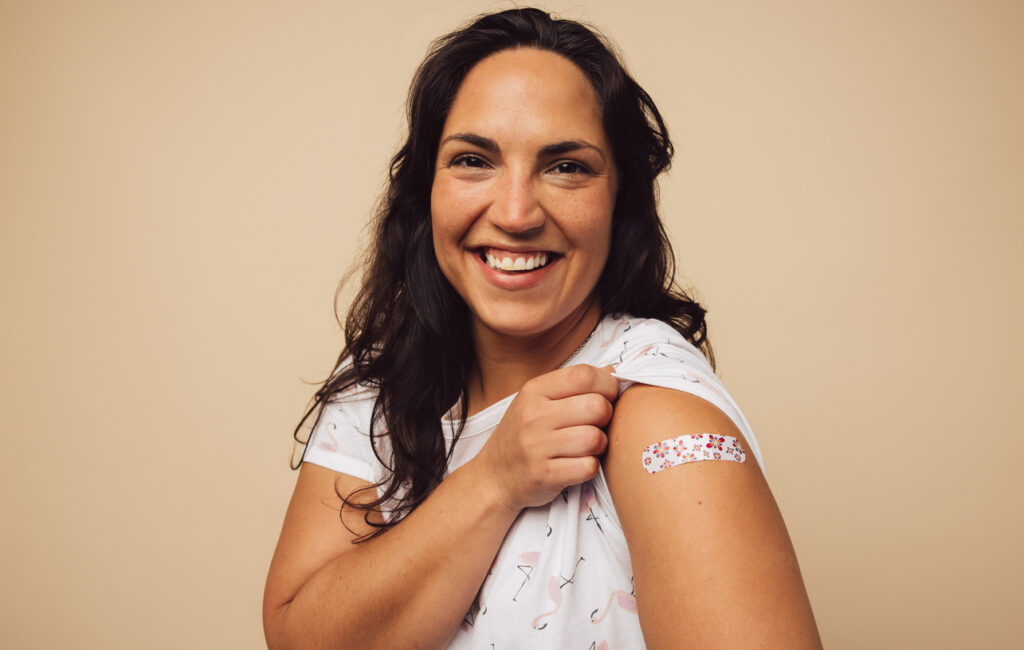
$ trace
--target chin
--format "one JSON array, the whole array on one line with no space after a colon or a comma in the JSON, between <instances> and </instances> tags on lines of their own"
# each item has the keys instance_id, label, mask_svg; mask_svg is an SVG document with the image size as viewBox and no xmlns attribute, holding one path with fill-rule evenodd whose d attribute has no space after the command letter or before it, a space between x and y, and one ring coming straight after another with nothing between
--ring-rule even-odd
<instances>
[{"instance_id":1,"label":"chin","mask_svg":"<svg viewBox=\"0 0 1024 650\"><path fill-rule=\"evenodd\" d=\"M479 319L481 324L488 329L496 333L507 336L516 337L529 337L542 334L552 329L558 323L553 324L545 322L527 321L522 320L518 321L512 321L505 319L500 320L484 319Z\"/></svg>"},{"instance_id":2,"label":"chin","mask_svg":"<svg viewBox=\"0 0 1024 650\"><path fill-rule=\"evenodd\" d=\"M558 329L563 325L574 326L591 304L589 300L583 299L576 308L553 311L541 310L530 314L525 306L509 301L495 309L482 313L474 313L474 318L482 325L492 331L506 336L519 337L528 337L537 336Z\"/></svg>"}]
</instances>

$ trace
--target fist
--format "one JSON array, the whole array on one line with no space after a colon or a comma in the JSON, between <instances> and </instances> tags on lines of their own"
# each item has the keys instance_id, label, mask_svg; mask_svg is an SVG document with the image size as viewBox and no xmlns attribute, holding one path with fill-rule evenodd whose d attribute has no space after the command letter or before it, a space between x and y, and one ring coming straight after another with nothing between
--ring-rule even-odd
<instances>
[{"instance_id":1,"label":"fist","mask_svg":"<svg viewBox=\"0 0 1024 650\"><path fill-rule=\"evenodd\" d=\"M474 461L484 464L482 475L492 482L503 505L513 510L547 504L566 487L587 481L595 475L607 445L607 437L603 429L611 420L614 402L618 395L618 383L611 373L611 367L601 368L585 365L574 365L541 375L525 383L489 440Z\"/></svg>"}]
</instances>

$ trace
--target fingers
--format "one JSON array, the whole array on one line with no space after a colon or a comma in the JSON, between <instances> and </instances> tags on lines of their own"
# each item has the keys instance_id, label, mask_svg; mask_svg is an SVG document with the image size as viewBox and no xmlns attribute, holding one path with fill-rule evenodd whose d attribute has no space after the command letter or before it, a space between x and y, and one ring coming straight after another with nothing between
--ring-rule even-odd
<instances>
[{"instance_id":1,"label":"fingers","mask_svg":"<svg viewBox=\"0 0 1024 650\"><path fill-rule=\"evenodd\" d=\"M534 471L521 474L517 481L518 490L526 493L525 501L520 502L513 500L517 507L539 506L548 503L566 487L584 482L593 478L600 468L600 460L594 456L581 456L577 457L561 457L552 459L543 466L533 467Z\"/></svg>"},{"instance_id":2,"label":"fingers","mask_svg":"<svg viewBox=\"0 0 1024 650\"><path fill-rule=\"evenodd\" d=\"M590 480L600 468L599 456L605 453L608 443L602 427L609 426L614 411L613 402L618 398L618 380L611 375L612 368L598 368L582 364L553 371L527 381L510 405L498 426L474 461L481 462L505 498L505 503L525 507L546 504L565 487Z\"/></svg>"},{"instance_id":3,"label":"fingers","mask_svg":"<svg viewBox=\"0 0 1024 650\"><path fill-rule=\"evenodd\" d=\"M611 373L613 369L609 366L600 368L583 364L558 369L540 376L528 382L528 386L537 391L544 397L551 400L559 400L567 397L589 393L597 393L603 396L610 402L615 400L618 395L618 381Z\"/></svg>"},{"instance_id":4,"label":"fingers","mask_svg":"<svg viewBox=\"0 0 1024 650\"><path fill-rule=\"evenodd\" d=\"M590 456L601 456L607 448L607 435L599 428L595 426L575 426L561 429L552 436L547 454L550 458L564 458Z\"/></svg>"},{"instance_id":5,"label":"fingers","mask_svg":"<svg viewBox=\"0 0 1024 650\"><path fill-rule=\"evenodd\" d=\"M575 425L590 425L598 427L605 427L610 423L614 410L612 403L602 395L595 392L569 396L558 401L552 405L551 423L556 428L568 427Z\"/></svg>"},{"instance_id":6,"label":"fingers","mask_svg":"<svg viewBox=\"0 0 1024 650\"><path fill-rule=\"evenodd\" d=\"M597 473L600 466L600 460L594 456L580 456L582 457L560 458L552 460L551 473L557 476L562 480L558 481L566 486L579 484L592 479Z\"/></svg>"}]
</instances>

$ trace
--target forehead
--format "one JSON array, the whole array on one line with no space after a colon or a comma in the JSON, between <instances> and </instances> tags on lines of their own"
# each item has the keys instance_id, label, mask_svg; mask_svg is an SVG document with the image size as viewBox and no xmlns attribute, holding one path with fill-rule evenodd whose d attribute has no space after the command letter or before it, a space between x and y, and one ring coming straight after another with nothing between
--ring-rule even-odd
<instances>
[{"instance_id":1,"label":"forehead","mask_svg":"<svg viewBox=\"0 0 1024 650\"><path fill-rule=\"evenodd\" d=\"M567 58L553 52L531 48L501 51L483 60L469 71L457 93L444 128L446 134L468 130L476 131L531 130L539 129L580 131L579 136L603 137L601 113L596 94L590 82L580 69Z\"/></svg>"}]
</instances>

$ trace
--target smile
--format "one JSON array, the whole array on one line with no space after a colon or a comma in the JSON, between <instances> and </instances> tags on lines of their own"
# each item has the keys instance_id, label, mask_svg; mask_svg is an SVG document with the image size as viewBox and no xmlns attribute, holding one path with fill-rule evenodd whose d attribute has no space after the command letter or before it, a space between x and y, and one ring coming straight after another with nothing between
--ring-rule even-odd
<instances>
[{"instance_id":1,"label":"smile","mask_svg":"<svg viewBox=\"0 0 1024 650\"><path fill-rule=\"evenodd\" d=\"M496 270L511 273L532 271L545 267L557 254L541 251L537 251L525 253L518 253L497 249L485 248L479 250L480 259L489 267Z\"/></svg>"}]
</instances>

